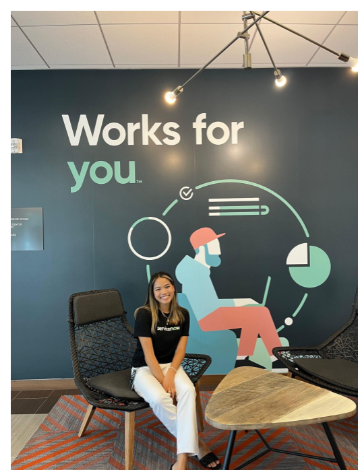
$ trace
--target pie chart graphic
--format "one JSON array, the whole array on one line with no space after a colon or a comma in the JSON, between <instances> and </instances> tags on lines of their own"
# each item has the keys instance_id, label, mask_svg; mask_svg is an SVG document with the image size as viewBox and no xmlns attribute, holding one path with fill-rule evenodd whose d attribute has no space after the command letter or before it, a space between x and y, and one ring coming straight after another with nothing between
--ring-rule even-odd
<instances>
[{"instance_id":1,"label":"pie chart graphic","mask_svg":"<svg viewBox=\"0 0 360 470\"><path fill-rule=\"evenodd\" d=\"M288 255L286 263L289 267L289 271L292 278L298 285L308 288L314 288L324 283L330 275L331 267L331 263L327 254L321 249L315 246L309 246L306 242L293 248Z\"/></svg>"}]
</instances>

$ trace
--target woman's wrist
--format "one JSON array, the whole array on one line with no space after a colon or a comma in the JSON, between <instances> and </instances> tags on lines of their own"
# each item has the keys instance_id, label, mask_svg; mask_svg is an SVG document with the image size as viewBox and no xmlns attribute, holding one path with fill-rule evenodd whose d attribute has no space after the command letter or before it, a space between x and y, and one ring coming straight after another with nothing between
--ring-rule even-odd
<instances>
[{"instance_id":1,"label":"woman's wrist","mask_svg":"<svg viewBox=\"0 0 360 470\"><path fill-rule=\"evenodd\" d=\"M176 375L177 369L175 367L171 366L169 367L169 371L172 370Z\"/></svg>"}]
</instances>

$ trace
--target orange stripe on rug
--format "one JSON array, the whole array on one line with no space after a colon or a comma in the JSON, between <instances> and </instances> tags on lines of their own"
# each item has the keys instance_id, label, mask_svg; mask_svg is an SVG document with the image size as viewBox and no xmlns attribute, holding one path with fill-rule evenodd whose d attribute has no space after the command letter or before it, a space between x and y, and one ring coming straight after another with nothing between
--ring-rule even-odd
<instances>
[{"instance_id":1,"label":"orange stripe on rug","mask_svg":"<svg viewBox=\"0 0 360 470\"><path fill-rule=\"evenodd\" d=\"M152 416L147 417L146 419L140 420L137 419L135 425L135 427L139 427L144 425L156 418L158 420L159 424L160 422L156 416L152 413Z\"/></svg>"},{"instance_id":2,"label":"orange stripe on rug","mask_svg":"<svg viewBox=\"0 0 360 470\"><path fill-rule=\"evenodd\" d=\"M80 427L82 422L84 418L85 417L77 413L69 407L60 402L58 402L58 404L59 408L60 408L74 417L79 421L79 429ZM94 424L93 420L89 423L88 428L95 430L99 430L99 427Z\"/></svg>"},{"instance_id":3,"label":"orange stripe on rug","mask_svg":"<svg viewBox=\"0 0 360 470\"><path fill-rule=\"evenodd\" d=\"M357 465L357 461L343 454L345 453L343 448L339 447L341 453L344 460L345 461L349 463ZM298 447L300 452L302 452L307 453L311 455L312 454L310 450L310 453L307 448ZM334 458L334 454L331 452L327 452L325 453L330 454L329 456L330 458Z\"/></svg>"},{"instance_id":4,"label":"orange stripe on rug","mask_svg":"<svg viewBox=\"0 0 360 470\"><path fill-rule=\"evenodd\" d=\"M267 463L266 468L266 470L271 470L276 467L276 465L289 456L285 454L277 454L277 457L272 460L272 461ZM277 447L277 448L281 448L287 444L291 439L290 435L285 435L281 440L276 443ZM272 454L268 454L263 457L264 461L267 457L271 455ZM292 441L290 444L293 444L294 447L296 447ZM263 459L259 459L259 463L261 460ZM287 450L286 448L283 450Z\"/></svg>"},{"instance_id":5,"label":"orange stripe on rug","mask_svg":"<svg viewBox=\"0 0 360 470\"><path fill-rule=\"evenodd\" d=\"M173 445L169 445L168 442L161 440L158 438L149 433L145 430L139 430L139 431L144 437L148 437L151 441L153 441L157 443L163 447L167 448L169 451L176 452L176 444L177 443L173 442ZM168 439L172 435L165 433L161 433L162 435Z\"/></svg>"},{"instance_id":6,"label":"orange stripe on rug","mask_svg":"<svg viewBox=\"0 0 360 470\"><path fill-rule=\"evenodd\" d=\"M112 443L108 445L104 447L103 447L97 451L91 453L87 458L83 456L64 465L60 467L57 467L57 470L65 470L65 469L78 463L84 461L100 452L104 452L104 451L109 449L113 447L113 443ZM92 465L102 461L109 458L109 457L110 456L106 455L92 461L91 462ZM84 470L88 468L88 463L84 463L84 465L78 466L77 465L76 470Z\"/></svg>"},{"instance_id":7,"label":"orange stripe on rug","mask_svg":"<svg viewBox=\"0 0 360 470\"><path fill-rule=\"evenodd\" d=\"M117 418L108 412L106 409L102 408L97 408L97 411L102 414L103 414L109 418L110 419L114 421L117 425L121 425L121 420L123 413L117 410L110 410L120 416ZM87 407L89 404L85 399L83 403L87 405L85 410L86 412ZM76 403L73 399L70 399L70 403L74 404ZM71 396L71 395L68 397L79 397L77 396ZM65 394L63 397L67 397ZM79 400L82 401L84 400Z\"/></svg>"},{"instance_id":8,"label":"orange stripe on rug","mask_svg":"<svg viewBox=\"0 0 360 470\"><path fill-rule=\"evenodd\" d=\"M22 449L27 452L31 452L32 451L48 445L49 443L54 442L65 437L75 433L72 431L70 431L66 433L56 433L56 436L51 439L44 439L44 436L40 436L36 439L42 439L41 443L36 444L31 447L26 447L26 449ZM74 436L73 438L63 441L63 443L70 442L76 438ZM30 439L28 443L32 443L32 439ZM51 450L51 447L48 447L47 450ZM58 445L53 447L54 448L58 447Z\"/></svg>"},{"instance_id":9,"label":"orange stripe on rug","mask_svg":"<svg viewBox=\"0 0 360 470\"><path fill-rule=\"evenodd\" d=\"M304 458L305 462L320 469L325 470L331 470L334 468L323 464L318 461L312 460L313 459ZM357 466L355 467L350 466L352 467L347 466L347 470L357 470ZM334 466L335 464L338 469L338 465L335 463L333 463ZM329 465L331 464L330 462Z\"/></svg>"},{"instance_id":10,"label":"orange stripe on rug","mask_svg":"<svg viewBox=\"0 0 360 470\"><path fill-rule=\"evenodd\" d=\"M78 441L77 443L46 456L32 462L30 462L25 465L18 468L18 470L24 470L29 467L42 462L49 459L61 454L62 453L67 452L76 447L80 447ZM83 446L85 444L106 434L109 434L109 431L103 431L103 432L85 439L83 437L81 440L80 446ZM49 450L46 449L35 453L31 456L27 456L20 461L22 462L16 462L16 464L20 463L33 457L42 455ZM83 447L73 454L75 455L101 443L99 442L89 446ZM108 436L104 441L108 440L111 438L115 438L116 434L111 435L113 436ZM66 456L67 459L71 454ZM76 437L70 440L73 441Z\"/></svg>"},{"instance_id":11,"label":"orange stripe on rug","mask_svg":"<svg viewBox=\"0 0 360 470\"><path fill-rule=\"evenodd\" d=\"M135 458L133 462L133 467L135 466L140 470L152 470L137 460ZM114 452L117 454L123 459L125 460L125 453L120 449L115 447ZM125 469L125 466L114 460L114 462L117 462L116 468L121 469ZM109 463L111 460L112 462L112 458L110 458ZM113 466L113 463L111 462L112 464Z\"/></svg>"},{"instance_id":12,"label":"orange stripe on rug","mask_svg":"<svg viewBox=\"0 0 360 470\"><path fill-rule=\"evenodd\" d=\"M256 433L253 437L258 439L259 443L254 446L235 461L236 466L238 466L256 454L257 451L264 447L263 443L257 435ZM266 440L269 442L283 432L283 428L276 430L266 437ZM239 451L242 450L247 447L248 443L244 442L234 448L233 454L235 454Z\"/></svg>"},{"instance_id":13,"label":"orange stripe on rug","mask_svg":"<svg viewBox=\"0 0 360 470\"><path fill-rule=\"evenodd\" d=\"M334 429L336 429L340 431L346 432L346 434L349 434L357 437L358 436L357 432L355 432L351 430L346 429L346 431L345 431L343 426L340 426L336 424L332 424L331 428Z\"/></svg>"},{"instance_id":14,"label":"orange stripe on rug","mask_svg":"<svg viewBox=\"0 0 360 470\"><path fill-rule=\"evenodd\" d=\"M296 434L293 438L293 439L296 443L297 440L302 443L303 446L309 445L310 446L312 445L307 443L309 442L306 440L311 438L311 441L316 442L321 446L316 448L320 451L324 450L333 455L331 450L330 449L330 445L328 441L323 441L319 439L312 436L307 435L298 431L298 429L296 429ZM339 446L340 450L346 452L351 455L352 455L357 458L358 453L350 450L346 448L342 447ZM297 438L299 437L296 436L302 436L305 440L306 441Z\"/></svg>"},{"instance_id":15,"label":"orange stripe on rug","mask_svg":"<svg viewBox=\"0 0 360 470\"><path fill-rule=\"evenodd\" d=\"M39 427L41 430L49 432L52 432L52 430L43 423L41 423Z\"/></svg>"},{"instance_id":16,"label":"orange stripe on rug","mask_svg":"<svg viewBox=\"0 0 360 470\"><path fill-rule=\"evenodd\" d=\"M213 451L217 453L219 453L226 449L228 443L227 441L215 447ZM249 445L250 444L257 439L258 439L258 436L255 434L251 435L249 435L247 439L244 442L245 445ZM242 439L243 436L236 434L236 436L235 443L241 439Z\"/></svg>"},{"instance_id":17,"label":"orange stripe on rug","mask_svg":"<svg viewBox=\"0 0 360 470\"><path fill-rule=\"evenodd\" d=\"M136 441L137 442L148 449L153 451L154 452L158 455L167 460L170 462L172 461L172 458L160 449L151 446L151 443L138 437L137 436ZM176 446L172 449L171 447L169 450L168 446L167 449L174 453L176 456ZM162 447L166 447L162 443L161 444Z\"/></svg>"},{"instance_id":18,"label":"orange stripe on rug","mask_svg":"<svg viewBox=\"0 0 360 470\"><path fill-rule=\"evenodd\" d=\"M93 448L102 444L103 443L108 441L108 439L103 439L100 441L92 444L88 446L80 451L77 451L67 455L63 456L60 458L42 466L37 468L36 470L42 470L50 468L52 468L54 465L74 456L78 455Z\"/></svg>"},{"instance_id":19,"label":"orange stripe on rug","mask_svg":"<svg viewBox=\"0 0 360 470\"><path fill-rule=\"evenodd\" d=\"M95 420L104 425L108 428L110 429L114 429L114 426L102 419L99 415L99 413L95 412L92 418L92 420ZM85 409L80 405L74 401L69 399L67 399L69 398L65 395L61 397L70 404L74 406L80 410L84 413L86 413L87 409Z\"/></svg>"},{"instance_id":20,"label":"orange stripe on rug","mask_svg":"<svg viewBox=\"0 0 360 470\"><path fill-rule=\"evenodd\" d=\"M331 457L333 457L333 453L329 442L328 447L320 447L310 443L308 441L304 441L300 439L296 438L293 440L306 448L308 447L313 448L318 451L327 454ZM349 450L339 445L338 446L344 458L352 460L351 457L344 456L344 454L347 454Z\"/></svg>"}]
</instances>

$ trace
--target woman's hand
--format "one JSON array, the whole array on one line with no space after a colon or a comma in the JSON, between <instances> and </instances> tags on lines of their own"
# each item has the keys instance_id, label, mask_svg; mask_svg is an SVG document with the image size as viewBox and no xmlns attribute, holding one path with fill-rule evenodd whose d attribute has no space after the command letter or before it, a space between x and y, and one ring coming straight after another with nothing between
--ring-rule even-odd
<instances>
[{"instance_id":1,"label":"woman's hand","mask_svg":"<svg viewBox=\"0 0 360 470\"><path fill-rule=\"evenodd\" d=\"M176 397L175 380L175 375L176 373L174 369L169 369L165 376L162 384L164 389L167 393L169 393L175 404Z\"/></svg>"}]
</instances>

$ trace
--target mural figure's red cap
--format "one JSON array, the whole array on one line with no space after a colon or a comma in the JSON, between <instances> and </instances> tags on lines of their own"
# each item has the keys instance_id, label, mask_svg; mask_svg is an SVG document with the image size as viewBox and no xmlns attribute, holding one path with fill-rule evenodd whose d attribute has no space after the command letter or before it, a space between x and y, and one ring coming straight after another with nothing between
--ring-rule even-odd
<instances>
[{"instance_id":1,"label":"mural figure's red cap","mask_svg":"<svg viewBox=\"0 0 360 470\"><path fill-rule=\"evenodd\" d=\"M201 246L206 244L225 235L225 233L224 233L217 235L212 229L208 227L204 227L199 229L192 233L190 237L190 242L194 249L194 250L200 247Z\"/></svg>"}]
</instances>

